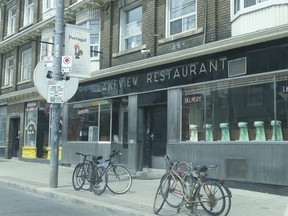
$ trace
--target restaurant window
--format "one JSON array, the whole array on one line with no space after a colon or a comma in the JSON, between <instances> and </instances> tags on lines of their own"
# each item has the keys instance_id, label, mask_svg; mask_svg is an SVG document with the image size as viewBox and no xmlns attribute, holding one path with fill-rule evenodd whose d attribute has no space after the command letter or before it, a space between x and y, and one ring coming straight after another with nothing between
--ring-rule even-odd
<instances>
[{"instance_id":1,"label":"restaurant window","mask_svg":"<svg viewBox=\"0 0 288 216\"><path fill-rule=\"evenodd\" d=\"M115 143L122 144L123 148L128 148L128 98L126 97L122 97L124 98L114 99L113 102L112 121L112 141Z\"/></svg>"},{"instance_id":2,"label":"restaurant window","mask_svg":"<svg viewBox=\"0 0 288 216\"><path fill-rule=\"evenodd\" d=\"M38 111L38 107L36 102L30 102L26 104L25 115L25 140L24 145L27 146L36 146L37 134L37 125Z\"/></svg>"},{"instance_id":3,"label":"restaurant window","mask_svg":"<svg viewBox=\"0 0 288 216\"><path fill-rule=\"evenodd\" d=\"M183 89L182 116L182 141L221 141L266 141L273 140L277 141L288 140L288 77L279 75L278 76L262 77L252 77L244 79L233 79L229 81L207 84L198 87Z\"/></svg>"},{"instance_id":4,"label":"restaurant window","mask_svg":"<svg viewBox=\"0 0 288 216\"><path fill-rule=\"evenodd\" d=\"M69 127L68 138L69 141L110 141L110 136L111 114L111 105L109 101L92 101L90 102L70 104L69 107L69 112L68 123Z\"/></svg>"},{"instance_id":5,"label":"restaurant window","mask_svg":"<svg viewBox=\"0 0 288 216\"><path fill-rule=\"evenodd\" d=\"M0 108L0 146L5 146L6 129L7 121L7 106L3 106L1 107Z\"/></svg>"}]
</instances>

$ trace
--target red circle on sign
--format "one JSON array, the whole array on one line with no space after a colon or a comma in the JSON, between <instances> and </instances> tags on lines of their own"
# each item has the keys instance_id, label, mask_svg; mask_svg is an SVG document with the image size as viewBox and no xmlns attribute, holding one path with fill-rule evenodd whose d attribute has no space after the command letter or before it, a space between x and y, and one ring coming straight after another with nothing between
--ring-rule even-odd
<instances>
[{"instance_id":1,"label":"red circle on sign","mask_svg":"<svg viewBox=\"0 0 288 216\"><path fill-rule=\"evenodd\" d=\"M71 62L71 58L69 57L64 57L63 60L64 65L65 64L69 64Z\"/></svg>"}]
</instances>

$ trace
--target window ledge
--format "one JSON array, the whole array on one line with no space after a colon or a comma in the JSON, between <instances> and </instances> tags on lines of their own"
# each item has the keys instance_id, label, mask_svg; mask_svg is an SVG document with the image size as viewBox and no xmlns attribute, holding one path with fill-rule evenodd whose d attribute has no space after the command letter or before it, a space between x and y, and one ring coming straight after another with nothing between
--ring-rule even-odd
<instances>
[{"instance_id":1,"label":"window ledge","mask_svg":"<svg viewBox=\"0 0 288 216\"><path fill-rule=\"evenodd\" d=\"M140 51L140 50L145 49L146 49L146 44L143 45L139 47L134 48L122 51L115 53L113 53L113 58L119 57L125 55Z\"/></svg>"},{"instance_id":2,"label":"window ledge","mask_svg":"<svg viewBox=\"0 0 288 216\"><path fill-rule=\"evenodd\" d=\"M33 24L34 23L30 23L28 24L27 24L23 26L19 29L21 31L27 28L32 26Z\"/></svg>"},{"instance_id":3,"label":"window ledge","mask_svg":"<svg viewBox=\"0 0 288 216\"><path fill-rule=\"evenodd\" d=\"M186 32L171 36L167 38L161 39L158 40L158 44L161 44L169 42L180 39L191 36L199 34L204 32L204 29L202 28L197 28L197 29Z\"/></svg>"},{"instance_id":4,"label":"window ledge","mask_svg":"<svg viewBox=\"0 0 288 216\"><path fill-rule=\"evenodd\" d=\"M14 85L5 85L7 86L2 86L1 89L3 89L1 90L10 88Z\"/></svg>"},{"instance_id":5,"label":"window ledge","mask_svg":"<svg viewBox=\"0 0 288 216\"><path fill-rule=\"evenodd\" d=\"M32 80L33 79L29 79L22 81L16 83L19 85L31 82Z\"/></svg>"}]
</instances>

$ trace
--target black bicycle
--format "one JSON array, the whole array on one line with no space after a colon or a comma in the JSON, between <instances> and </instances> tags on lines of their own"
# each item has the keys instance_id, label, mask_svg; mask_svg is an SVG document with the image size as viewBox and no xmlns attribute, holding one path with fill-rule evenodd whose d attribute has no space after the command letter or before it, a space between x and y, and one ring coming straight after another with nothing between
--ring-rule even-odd
<instances>
[{"instance_id":1,"label":"black bicycle","mask_svg":"<svg viewBox=\"0 0 288 216\"><path fill-rule=\"evenodd\" d=\"M124 165L120 164L115 164L114 160L115 156L120 155L120 151L113 150L108 159L104 160L103 163L108 163L106 167L105 168L105 173L108 179L107 188L112 192L116 194L123 194L127 192L131 188L132 184L132 177L130 171Z\"/></svg>"},{"instance_id":2,"label":"black bicycle","mask_svg":"<svg viewBox=\"0 0 288 216\"><path fill-rule=\"evenodd\" d=\"M73 188L77 191L81 190L84 186L87 181L89 184L89 191L91 192L93 191L95 195L100 195L105 191L107 184L108 179L107 178L105 167L100 165L101 161L104 158L101 156L96 156L88 154L84 154L77 152L76 155L80 155L83 156L83 161L75 166L72 177L72 182Z\"/></svg>"}]
</instances>

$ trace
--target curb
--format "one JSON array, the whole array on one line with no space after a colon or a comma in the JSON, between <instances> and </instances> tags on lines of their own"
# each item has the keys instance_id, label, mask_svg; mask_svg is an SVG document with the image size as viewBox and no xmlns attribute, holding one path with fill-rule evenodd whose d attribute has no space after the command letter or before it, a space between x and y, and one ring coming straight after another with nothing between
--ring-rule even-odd
<instances>
[{"instance_id":1,"label":"curb","mask_svg":"<svg viewBox=\"0 0 288 216\"><path fill-rule=\"evenodd\" d=\"M1 185L31 193L39 195L45 197L55 199L62 201L73 203L79 205L90 208L97 208L97 212L98 211L108 212L116 215L120 213L129 216L143 216L154 215L154 214L147 212L146 206L142 206L142 207L138 204L133 204L136 206L133 208L130 203L129 207L123 206L118 200L117 204L113 203L106 202L99 200L94 200L87 198L70 194L65 193L60 191L56 191L60 188L48 188L47 186L43 187L44 186L35 187L30 185L17 182L0 178ZM137 208L142 208L142 210L135 209ZM151 208L148 210L152 212ZM113 198L110 199L113 201Z\"/></svg>"}]
</instances>

